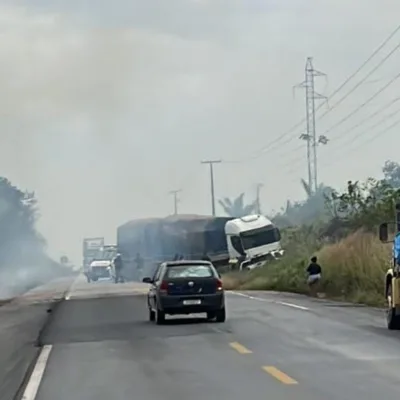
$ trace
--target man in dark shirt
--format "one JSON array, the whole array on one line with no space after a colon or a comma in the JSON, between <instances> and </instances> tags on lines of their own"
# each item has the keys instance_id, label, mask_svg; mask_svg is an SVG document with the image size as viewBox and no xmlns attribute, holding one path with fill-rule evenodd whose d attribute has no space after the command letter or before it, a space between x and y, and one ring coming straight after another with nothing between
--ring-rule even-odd
<instances>
[{"instance_id":1,"label":"man in dark shirt","mask_svg":"<svg viewBox=\"0 0 400 400\"><path fill-rule=\"evenodd\" d=\"M124 281L122 274L123 264L122 258L120 254L117 254L115 258L114 259L115 277L115 283L121 282L125 282Z\"/></svg>"},{"instance_id":2,"label":"man in dark shirt","mask_svg":"<svg viewBox=\"0 0 400 400\"><path fill-rule=\"evenodd\" d=\"M316 284L320 282L322 272L322 268L321 267L317 262L317 257L313 256L311 259L311 262L308 267L306 271L308 273L308 277L307 282L309 286L312 295L316 295Z\"/></svg>"}]
</instances>

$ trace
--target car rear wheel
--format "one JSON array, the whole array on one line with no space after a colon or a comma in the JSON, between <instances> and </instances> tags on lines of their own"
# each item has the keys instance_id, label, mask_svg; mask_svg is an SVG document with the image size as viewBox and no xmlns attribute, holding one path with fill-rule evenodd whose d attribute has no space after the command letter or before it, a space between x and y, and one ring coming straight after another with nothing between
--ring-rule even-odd
<instances>
[{"instance_id":1,"label":"car rear wheel","mask_svg":"<svg viewBox=\"0 0 400 400\"><path fill-rule=\"evenodd\" d=\"M209 312L207 312L207 320L212 320L216 318L216 313L213 311Z\"/></svg>"},{"instance_id":2,"label":"car rear wheel","mask_svg":"<svg viewBox=\"0 0 400 400\"><path fill-rule=\"evenodd\" d=\"M149 310L149 319L151 322L155 321L156 315L156 314L150 307Z\"/></svg>"},{"instance_id":3,"label":"car rear wheel","mask_svg":"<svg viewBox=\"0 0 400 400\"><path fill-rule=\"evenodd\" d=\"M157 308L155 315L156 324L159 325L163 324L165 321L165 313Z\"/></svg>"},{"instance_id":4,"label":"car rear wheel","mask_svg":"<svg viewBox=\"0 0 400 400\"><path fill-rule=\"evenodd\" d=\"M225 322L226 318L226 311L224 306L223 308L217 311L216 314L216 322L222 323Z\"/></svg>"}]
</instances>

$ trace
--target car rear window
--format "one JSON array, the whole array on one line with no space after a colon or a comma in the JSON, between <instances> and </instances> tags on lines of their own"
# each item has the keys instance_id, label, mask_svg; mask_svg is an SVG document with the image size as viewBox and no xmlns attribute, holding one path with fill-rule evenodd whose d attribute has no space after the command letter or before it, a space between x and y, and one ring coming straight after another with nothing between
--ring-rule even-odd
<instances>
[{"instance_id":1,"label":"car rear window","mask_svg":"<svg viewBox=\"0 0 400 400\"><path fill-rule=\"evenodd\" d=\"M166 275L167 278L197 278L195 277L203 278L214 277L214 273L211 267L207 265L181 265L177 266L170 266L167 268Z\"/></svg>"}]
</instances>

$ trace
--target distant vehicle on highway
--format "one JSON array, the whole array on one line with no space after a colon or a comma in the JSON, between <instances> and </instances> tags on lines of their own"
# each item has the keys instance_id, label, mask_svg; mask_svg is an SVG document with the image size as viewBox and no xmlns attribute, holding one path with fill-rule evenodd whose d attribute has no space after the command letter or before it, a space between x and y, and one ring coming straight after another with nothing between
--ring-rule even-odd
<instances>
[{"instance_id":1,"label":"distant vehicle on highway","mask_svg":"<svg viewBox=\"0 0 400 400\"><path fill-rule=\"evenodd\" d=\"M117 253L117 247L114 245L102 245L97 251L93 259L90 263L86 271L86 275L88 282L97 281L102 278L113 279L115 278L115 271L113 261Z\"/></svg>"},{"instance_id":2,"label":"distant vehicle on highway","mask_svg":"<svg viewBox=\"0 0 400 400\"><path fill-rule=\"evenodd\" d=\"M104 237L92 237L83 239L83 271L89 283L92 279L91 278L90 266L91 262L95 259L97 254L104 244Z\"/></svg>"},{"instance_id":3,"label":"distant vehicle on highway","mask_svg":"<svg viewBox=\"0 0 400 400\"><path fill-rule=\"evenodd\" d=\"M109 279L112 277L111 266L111 262L108 260L93 260L90 264L89 269L87 273L88 277L88 282L93 281L95 282L102 278L106 278Z\"/></svg>"},{"instance_id":4,"label":"distant vehicle on highway","mask_svg":"<svg viewBox=\"0 0 400 400\"><path fill-rule=\"evenodd\" d=\"M216 269L209 261L185 260L171 261L161 263L154 274L153 278L148 277L143 278L143 282L151 284L148 295L148 301L149 317L150 321L155 321L159 325L163 323L166 315L187 315L195 313L206 313L208 320L215 320L222 323L226 321L225 294L220 277Z\"/></svg>"}]
</instances>

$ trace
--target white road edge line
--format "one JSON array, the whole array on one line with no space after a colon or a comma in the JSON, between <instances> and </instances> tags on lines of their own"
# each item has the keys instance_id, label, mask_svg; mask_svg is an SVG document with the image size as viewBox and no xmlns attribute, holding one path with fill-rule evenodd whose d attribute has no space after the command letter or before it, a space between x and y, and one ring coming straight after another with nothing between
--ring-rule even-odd
<instances>
[{"instance_id":1,"label":"white road edge line","mask_svg":"<svg viewBox=\"0 0 400 400\"><path fill-rule=\"evenodd\" d=\"M230 293L244 297L254 300L265 302L268 302L282 305L294 308L305 311L311 310L307 307L301 306L296 304L279 301L266 299L248 295L246 294L234 291L229 291L229 293Z\"/></svg>"},{"instance_id":2,"label":"white road edge line","mask_svg":"<svg viewBox=\"0 0 400 400\"><path fill-rule=\"evenodd\" d=\"M261 298L252 296L238 292L234 291L230 291L227 293L231 293L240 296L248 298L254 300L262 301L273 302L270 300Z\"/></svg>"},{"instance_id":3,"label":"white road edge line","mask_svg":"<svg viewBox=\"0 0 400 400\"><path fill-rule=\"evenodd\" d=\"M310 309L309 308L302 306L290 303L283 302L277 301L276 302L276 303L287 306L298 309L306 311Z\"/></svg>"},{"instance_id":4,"label":"white road edge line","mask_svg":"<svg viewBox=\"0 0 400 400\"><path fill-rule=\"evenodd\" d=\"M35 400L43 377L49 357L52 349L52 345L45 345L41 350L41 351L29 380L21 400Z\"/></svg>"},{"instance_id":5,"label":"white road edge line","mask_svg":"<svg viewBox=\"0 0 400 400\"><path fill-rule=\"evenodd\" d=\"M73 290L76 284L80 277L80 273L74 280L71 284L68 290L65 295L65 300L69 300L71 299Z\"/></svg>"}]
</instances>

